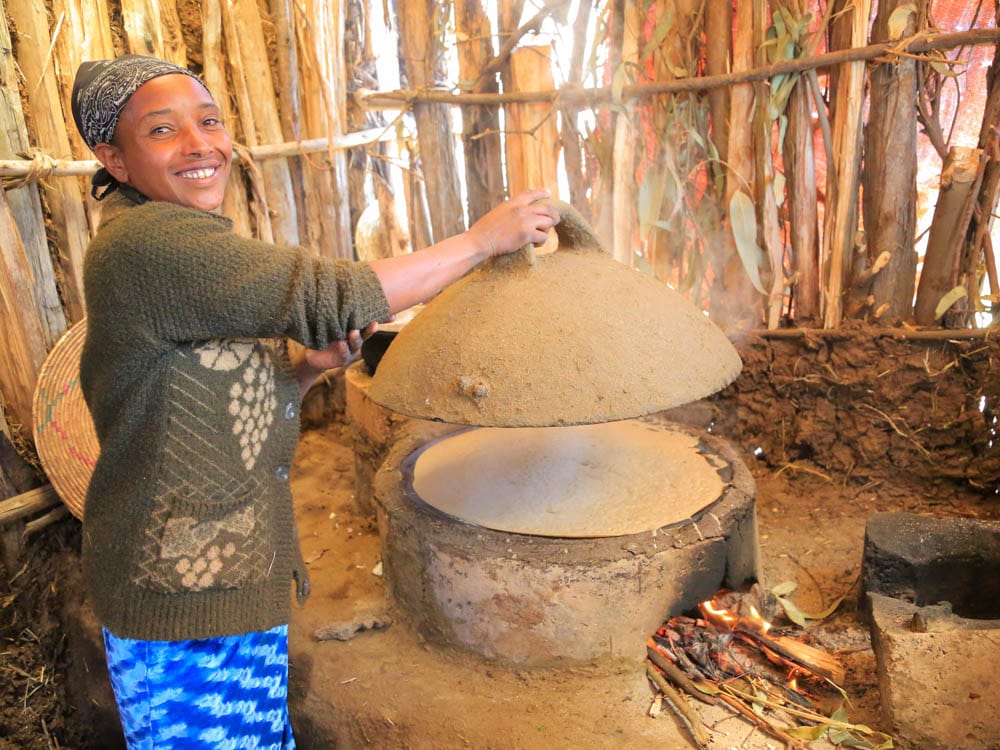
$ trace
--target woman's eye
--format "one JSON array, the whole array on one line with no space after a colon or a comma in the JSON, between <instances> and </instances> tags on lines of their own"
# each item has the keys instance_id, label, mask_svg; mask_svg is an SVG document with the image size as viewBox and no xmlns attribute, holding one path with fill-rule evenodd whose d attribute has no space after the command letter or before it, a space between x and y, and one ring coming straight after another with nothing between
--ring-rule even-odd
<instances>
[{"instance_id":1,"label":"woman's eye","mask_svg":"<svg viewBox=\"0 0 1000 750\"><path fill-rule=\"evenodd\" d=\"M151 128L150 135L164 135L170 132L170 128L166 125L162 125Z\"/></svg>"},{"instance_id":2,"label":"woman's eye","mask_svg":"<svg viewBox=\"0 0 1000 750\"><path fill-rule=\"evenodd\" d=\"M223 126L223 124L220 118L212 117L205 119L202 123L204 127L209 128L219 128Z\"/></svg>"}]
</instances>

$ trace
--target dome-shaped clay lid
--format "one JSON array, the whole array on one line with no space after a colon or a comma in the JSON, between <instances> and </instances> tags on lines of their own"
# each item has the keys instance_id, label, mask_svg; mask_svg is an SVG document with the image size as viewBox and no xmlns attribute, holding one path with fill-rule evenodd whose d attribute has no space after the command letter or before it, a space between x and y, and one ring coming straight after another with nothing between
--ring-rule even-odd
<instances>
[{"instance_id":1,"label":"dome-shaped clay lid","mask_svg":"<svg viewBox=\"0 0 1000 750\"><path fill-rule=\"evenodd\" d=\"M398 333L378 365L368 394L373 401L399 414L457 424L497 427L531 427L598 423L633 418L694 401L722 389L738 376L743 363L723 331L679 294L645 274L627 268L602 250L589 226L571 206L555 201L562 218L556 229L560 245L553 253L535 254L530 248L486 263L440 293Z\"/></svg>"}]
</instances>

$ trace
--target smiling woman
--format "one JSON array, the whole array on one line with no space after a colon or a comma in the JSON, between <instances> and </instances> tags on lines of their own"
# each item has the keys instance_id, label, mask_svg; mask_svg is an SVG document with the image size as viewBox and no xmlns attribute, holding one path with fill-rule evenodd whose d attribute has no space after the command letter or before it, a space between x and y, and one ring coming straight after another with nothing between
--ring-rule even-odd
<instances>
[{"instance_id":1,"label":"smiling woman","mask_svg":"<svg viewBox=\"0 0 1000 750\"><path fill-rule=\"evenodd\" d=\"M368 263L324 260L301 247L274 245L235 235L231 220L219 214L232 161L232 144L210 92L193 73L161 60L131 55L82 65L74 84L73 107L77 126L103 166L94 179L94 197L106 200L100 227L87 251L84 270L88 329L80 361L80 381L100 447L84 503L83 571L95 611L104 628L109 671L130 748L294 747L287 709L289 585L294 579L300 603L308 596L309 584L296 533L288 473L299 436L300 393L326 369L348 363L382 320L430 297L487 258L543 241L560 215L543 201L548 191L528 191L492 209L470 229L419 252ZM288 338L307 347L293 362L281 341Z\"/></svg>"},{"instance_id":2,"label":"smiling woman","mask_svg":"<svg viewBox=\"0 0 1000 750\"><path fill-rule=\"evenodd\" d=\"M98 143L93 150L112 177L120 183L131 185L152 200L161 200L212 212L221 206L232 160L232 143L222 121L219 109L206 88L196 78L179 74L167 74L148 81L135 92L122 111L112 143Z\"/></svg>"}]
</instances>

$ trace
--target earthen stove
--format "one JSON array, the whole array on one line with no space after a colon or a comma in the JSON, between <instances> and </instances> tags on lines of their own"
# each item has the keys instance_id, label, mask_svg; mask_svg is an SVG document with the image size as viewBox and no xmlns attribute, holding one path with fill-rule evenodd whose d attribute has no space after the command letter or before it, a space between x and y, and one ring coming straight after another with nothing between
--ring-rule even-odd
<instances>
[{"instance_id":1,"label":"earthen stove","mask_svg":"<svg viewBox=\"0 0 1000 750\"><path fill-rule=\"evenodd\" d=\"M900 512L875 514L867 523L862 571L862 579L878 673L883 716L904 746L926 750L992 750L1000 747L1000 694L996 689L1000 650L1000 524L962 518L942 519Z\"/></svg>"},{"instance_id":2,"label":"earthen stove","mask_svg":"<svg viewBox=\"0 0 1000 750\"><path fill-rule=\"evenodd\" d=\"M386 580L394 601L427 641L471 650L485 657L529 665L645 659L647 637L668 617L688 609L722 589L758 579L758 552L753 479L733 449L712 435L695 433L655 415L719 391L739 373L740 361L728 339L699 311L664 285L609 258L579 215L562 203L558 250L538 257L527 251L488 264L446 290L400 331L371 378L357 366L347 373L348 400L359 463L359 505L371 508L378 518ZM641 333L643 338L627 350L615 345Z\"/></svg>"}]
</instances>

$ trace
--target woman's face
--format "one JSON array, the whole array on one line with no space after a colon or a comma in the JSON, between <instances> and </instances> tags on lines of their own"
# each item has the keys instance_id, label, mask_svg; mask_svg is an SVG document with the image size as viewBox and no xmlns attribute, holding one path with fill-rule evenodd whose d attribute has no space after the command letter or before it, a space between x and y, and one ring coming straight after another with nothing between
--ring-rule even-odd
<instances>
[{"instance_id":1,"label":"woman's face","mask_svg":"<svg viewBox=\"0 0 1000 750\"><path fill-rule=\"evenodd\" d=\"M113 144L96 144L95 153L116 180L130 185L151 199L170 202L211 212L221 206L231 166L232 144L221 120L220 111L203 85L192 77L181 74L168 74L151 79L138 88L124 107L117 123Z\"/></svg>"}]
</instances>

